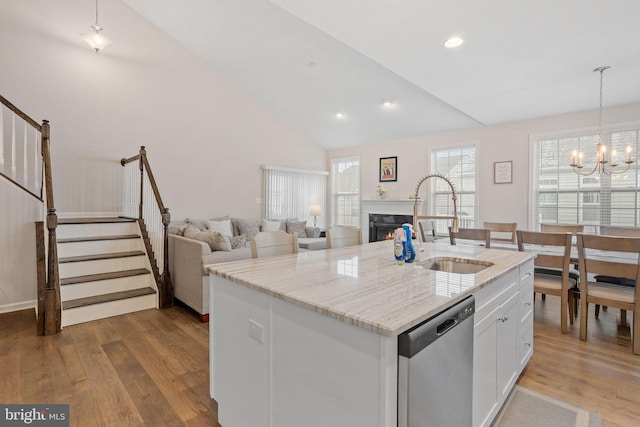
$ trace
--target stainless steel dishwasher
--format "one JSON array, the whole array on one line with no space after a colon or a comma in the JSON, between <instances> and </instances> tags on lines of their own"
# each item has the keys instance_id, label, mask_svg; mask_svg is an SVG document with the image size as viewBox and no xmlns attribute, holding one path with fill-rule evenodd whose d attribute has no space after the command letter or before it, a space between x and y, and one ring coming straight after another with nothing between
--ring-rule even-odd
<instances>
[{"instance_id":1,"label":"stainless steel dishwasher","mask_svg":"<svg viewBox=\"0 0 640 427\"><path fill-rule=\"evenodd\" d=\"M470 427L472 423L473 335L473 317L475 309L475 298L471 296L398 336L398 427Z\"/></svg>"}]
</instances>

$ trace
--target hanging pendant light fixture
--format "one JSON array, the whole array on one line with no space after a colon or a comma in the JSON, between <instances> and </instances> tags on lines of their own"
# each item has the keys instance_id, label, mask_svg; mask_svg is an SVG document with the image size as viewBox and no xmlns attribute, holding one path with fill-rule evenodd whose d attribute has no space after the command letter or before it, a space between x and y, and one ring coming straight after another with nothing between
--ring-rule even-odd
<instances>
[{"instance_id":1,"label":"hanging pendant light fixture","mask_svg":"<svg viewBox=\"0 0 640 427\"><path fill-rule=\"evenodd\" d=\"M583 176L588 176L597 173L597 175L607 174L608 175L619 174L628 170L633 161L631 158L631 146L626 146L626 157L624 162L627 166L622 169L615 169L620 165L617 161L617 154L615 150L612 150L609 163L606 154L606 147L603 143L602 118L602 110L603 76L604 71L610 68L609 66L601 66L592 71L600 73L599 114L599 127L598 142L596 148L596 163L593 168L583 171L584 166L583 161L584 153L573 150L571 165L576 173Z\"/></svg>"},{"instance_id":2,"label":"hanging pendant light fixture","mask_svg":"<svg viewBox=\"0 0 640 427\"><path fill-rule=\"evenodd\" d=\"M97 53L111 45L112 41L101 33L103 29L99 24L98 19L98 0L96 0L96 18L95 22L91 27L94 31L90 33L85 33L81 34L81 38Z\"/></svg>"}]
</instances>

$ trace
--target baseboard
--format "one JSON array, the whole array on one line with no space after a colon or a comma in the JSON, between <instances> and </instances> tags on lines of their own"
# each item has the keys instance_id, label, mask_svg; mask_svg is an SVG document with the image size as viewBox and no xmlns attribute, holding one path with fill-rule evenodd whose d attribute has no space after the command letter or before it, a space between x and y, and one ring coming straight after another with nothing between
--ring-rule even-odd
<instances>
[{"instance_id":1,"label":"baseboard","mask_svg":"<svg viewBox=\"0 0 640 427\"><path fill-rule=\"evenodd\" d=\"M26 301L12 304L0 305L0 313L5 313L19 311L36 307L36 300L32 300L30 301Z\"/></svg>"}]
</instances>

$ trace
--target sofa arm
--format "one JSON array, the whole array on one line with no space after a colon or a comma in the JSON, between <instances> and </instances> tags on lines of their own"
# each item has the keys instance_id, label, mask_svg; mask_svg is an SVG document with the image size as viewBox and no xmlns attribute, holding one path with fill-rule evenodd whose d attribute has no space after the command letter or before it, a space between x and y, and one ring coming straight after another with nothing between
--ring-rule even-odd
<instances>
[{"instance_id":1,"label":"sofa arm","mask_svg":"<svg viewBox=\"0 0 640 427\"><path fill-rule=\"evenodd\" d=\"M200 313L203 313L202 277L204 274L202 260L203 256L210 254L211 250L208 244L200 241L170 234L169 237L169 264L170 272L174 286L175 296L177 298Z\"/></svg>"},{"instance_id":2,"label":"sofa arm","mask_svg":"<svg viewBox=\"0 0 640 427\"><path fill-rule=\"evenodd\" d=\"M320 229L319 227L307 226L305 229L306 237L309 238L316 238L320 237Z\"/></svg>"}]
</instances>

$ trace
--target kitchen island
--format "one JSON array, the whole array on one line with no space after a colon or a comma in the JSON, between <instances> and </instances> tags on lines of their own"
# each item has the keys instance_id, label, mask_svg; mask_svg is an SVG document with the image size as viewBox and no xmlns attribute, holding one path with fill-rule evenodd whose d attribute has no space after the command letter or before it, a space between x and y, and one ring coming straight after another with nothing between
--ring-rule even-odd
<instances>
[{"instance_id":1,"label":"kitchen island","mask_svg":"<svg viewBox=\"0 0 640 427\"><path fill-rule=\"evenodd\" d=\"M420 255L421 260L411 264L398 265L393 256L393 242L387 241L351 247L210 265L210 322L211 396L219 403L219 421L224 427L245 426L397 426L398 335L471 295L476 297L474 357L474 425L488 425L496 414L532 352L530 307L533 254L444 244L428 244ZM459 274L427 269L425 260L438 257L478 261L492 265L474 274ZM520 300L524 309L518 311Z\"/></svg>"}]
</instances>

